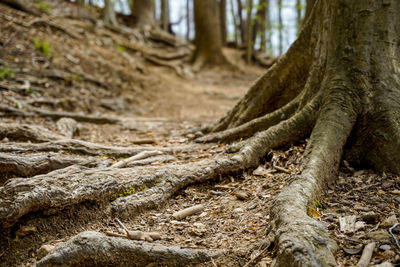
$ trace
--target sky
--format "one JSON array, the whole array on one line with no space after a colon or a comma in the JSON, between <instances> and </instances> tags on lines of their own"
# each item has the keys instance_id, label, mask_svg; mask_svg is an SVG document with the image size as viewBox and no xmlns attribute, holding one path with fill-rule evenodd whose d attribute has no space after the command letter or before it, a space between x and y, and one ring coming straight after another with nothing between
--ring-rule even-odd
<instances>
[{"instance_id":1,"label":"sky","mask_svg":"<svg viewBox=\"0 0 400 267\"><path fill-rule=\"evenodd\" d=\"M283 37L283 53L288 49L290 45L296 38L297 33L296 16L296 9L295 11L296 0L282 0ZM186 25L186 6L187 0L169 0L170 6L170 18L171 22L178 22L182 16L183 18L179 24L173 25L173 30L178 36L185 37L187 32ZM279 54L278 48L279 44L278 39L277 21L278 11L277 0L270 0L270 15L272 23L272 29L271 40L273 48L273 55L278 56ZM234 27L233 26L233 20L231 12L232 5L230 5L231 1L227 1L228 7L227 5L228 37L233 38ZM117 12L121 12L125 14L129 14L129 6L127 0L115 0L115 8ZM161 0L156 0L156 17L160 17L160 6ZM191 26L191 36L189 37L194 38L194 25L192 21ZM97 0L95 1L100 7L104 5L103 0ZM253 0L255 7L259 0ZM305 0L300 1L304 5ZM193 20L193 14L191 14L191 20ZM246 16L245 11L242 15ZM236 3L236 0L231 2ZM238 9L234 7L236 11ZM304 9L303 14L304 16Z\"/></svg>"}]
</instances>

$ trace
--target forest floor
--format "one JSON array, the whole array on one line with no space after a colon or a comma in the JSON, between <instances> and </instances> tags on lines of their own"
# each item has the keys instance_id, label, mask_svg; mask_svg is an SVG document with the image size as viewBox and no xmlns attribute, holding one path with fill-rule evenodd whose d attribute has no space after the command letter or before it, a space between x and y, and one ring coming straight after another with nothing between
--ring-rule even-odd
<instances>
[{"instance_id":1,"label":"forest floor","mask_svg":"<svg viewBox=\"0 0 400 267\"><path fill-rule=\"evenodd\" d=\"M79 113L89 117L78 122L72 138L113 147L140 147L171 148L192 144L191 140L199 134L196 130L223 116L237 101L264 70L256 66L247 66L241 58L242 52L234 49L224 49L226 54L236 68L214 68L192 73L187 57L176 60L153 60L158 50L173 53L192 50L189 45L165 45L142 37L139 31L134 39L127 34L71 16L75 11L73 6L64 1L52 1L52 16L39 19L0 4L0 129L0 187L14 178L37 179L35 175L16 173L3 159L21 156L27 158L34 156L75 156L74 152L62 149L50 153L42 151L6 152L11 147L26 147L43 141L15 136L5 131L8 127L25 124L43 127L60 136L64 135L66 130L57 124L58 119ZM216 180L189 186L179 191L157 209L145 211L129 219L121 219L128 229L161 233L159 243L186 248L202 248L225 251L223 255L199 266L273 266L275 251L268 241L269 210L274 198L290 181L292 176L300 172L302 157L307 140L295 145L270 152L263 163L257 169L220 177ZM388 231L397 221L400 215L400 177L389 174L378 174L368 170L357 170L343 162L338 183L330 186L327 195L309 207L309 215L324 222L339 246L337 261L339 266L355 266L365 245L374 240L376 247L370 263L377 264L385 262L400 264L399 250L393 237L398 238L400 227L393 228L393 236ZM2 228L0 236L0 266L32 266L38 261L38 249L45 244L57 245L84 231L116 232L119 227L102 201L85 202L55 210L39 210L23 215L11 228ZM190 152L178 150L170 155L155 155L129 163L129 167L145 165L160 166L165 164L194 162L224 152L225 144L213 144ZM173 213L202 203L205 208L200 212L180 220L172 218ZM103 161L106 167L127 157L97 154L96 161ZM90 116L98 118L118 118L119 123L92 123L87 121ZM139 43L136 47L127 48L126 42ZM133 192L122 192L115 199ZM54 112L46 115L42 110ZM46 170L37 174L44 174L52 170Z\"/></svg>"}]
</instances>

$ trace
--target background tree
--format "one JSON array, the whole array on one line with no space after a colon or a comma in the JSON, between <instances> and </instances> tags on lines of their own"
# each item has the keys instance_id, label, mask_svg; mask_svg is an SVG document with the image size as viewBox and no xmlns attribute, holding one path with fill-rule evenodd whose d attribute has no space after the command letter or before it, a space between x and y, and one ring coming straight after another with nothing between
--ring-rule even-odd
<instances>
[{"instance_id":1,"label":"background tree","mask_svg":"<svg viewBox=\"0 0 400 267\"><path fill-rule=\"evenodd\" d=\"M191 10L190 6L191 8L190 2L191 4L191 0L187 0L186 5L186 27L187 31L186 34L186 39L189 40L190 40L191 26Z\"/></svg>"},{"instance_id":2,"label":"background tree","mask_svg":"<svg viewBox=\"0 0 400 267\"><path fill-rule=\"evenodd\" d=\"M107 24L115 26L118 25L114 8L114 1L112 0L105 0L105 6L103 10L103 21L106 25Z\"/></svg>"},{"instance_id":3,"label":"background tree","mask_svg":"<svg viewBox=\"0 0 400 267\"><path fill-rule=\"evenodd\" d=\"M297 33L301 32L300 31L301 26L302 22L302 7L301 0L296 0L296 4L295 7L296 11Z\"/></svg>"},{"instance_id":4,"label":"background tree","mask_svg":"<svg viewBox=\"0 0 400 267\"><path fill-rule=\"evenodd\" d=\"M247 16L246 17L246 62L249 63L251 62L253 49L252 27L253 23L252 13L253 7L253 0L247 0L246 5Z\"/></svg>"},{"instance_id":5,"label":"background tree","mask_svg":"<svg viewBox=\"0 0 400 267\"><path fill-rule=\"evenodd\" d=\"M163 30L168 31L169 31L170 18L169 9L169 0L161 0L161 26Z\"/></svg>"},{"instance_id":6,"label":"background tree","mask_svg":"<svg viewBox=\"0 0 400 267\"><path fill-rule=\"evenodd\" d=\"M217 0L194 0L195 37L195 43L196 49L194 55L194 61L195 69L198 69L205 64L211 65L226 64L227 62L225 57L222 52L222 39L221 34L218 4Z\"/></svg>"},{"instance_id":7,"label":"background tree","mask_svg":"<svg viewBox=\"0 0 400 267\"><path fill-rule=\"evenodd\" d=\"M279 54L280 56L283 52L283 36L282 32L283 30L282 13L282 0L278 0L277 2L278 8L278 39L279 45L278 43Z\"/></svg>"},{"instance_id":8,"label":"background tree","mask_svg":"<svg viewBox=\"0 0 400 267\"><path fill-rule=\"evenodd\" d=\"M227 41L227 4L226 0L220 0L219 11L220 9L220 25L221 29L222 45L225 46Z\"/></svg>"},{"instance_id":9,"label":"background tree","mask_svg":"<svg viewBox=\"0 0 400 267\"><path fill-rule=\"evenodd\" d=\"M134 19L136 28L137 27L142 27L148 25L152 26L156 24L154 13L154 1L152 0L133 0L132 5L132 16Z\"/></svg>"},{"instance_id":10,"label":"background tree","mask_svg":"<svg viewBox=\"0 0 400 267\"><path fill-rule=\"evenodd\" d=\"M243 44L243 46L246 42L246 30L245 21L244 21L242 13L243 9L242 1L241 0L237 0L237 5L238 11L237 9L239 21L239 28L241 40L241 44Z\"/></svg>"},{"instance_id":11,"label":"background tree","mask_svg":"<svg viewBox=\"0 0 400 267\"><path fill-rule=\"evenodd\" d=\"M234 42L236 47L238 46L239 42L239 38L238 34L239 30L238 29L237 16L237 12L235 11L234 0L230 0L231 14L233 20Z\"/></svg>"},{"instance_id":12,"label":"background tree","mask_svg":"<svg viewBox=\"0 0 400 267\"><path fill-rule=\"evenodd\" d=\"M267 41L266 34L266 30L268 23L267 16L269 4L269 0L260 0L257 7L257 11L256 16L254 22L252 33L253 39L253 47L255 43L256 43L258 34L260 37L260 50L264 52L266 51L266 45Z\"/></svg>"}]
</instances>

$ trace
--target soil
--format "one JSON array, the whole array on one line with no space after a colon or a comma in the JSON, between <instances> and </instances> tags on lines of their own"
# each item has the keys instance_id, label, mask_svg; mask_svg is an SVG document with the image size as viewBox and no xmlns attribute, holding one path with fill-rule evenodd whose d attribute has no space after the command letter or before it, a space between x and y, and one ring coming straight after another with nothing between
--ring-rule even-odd
<instances>
[{"instance_id":1,"label":"soil","mask_svg":"<svg viewBox=\"0 0 400 267\"><path fill-rule=\"evenodd\" d=\"M242 51L227 48L223 51L238 69L218 67L184 75L177 75L171 68L156 66L145 60L141 53L128 51L118 47L118 34L102 26L93 26L89 21L71 17L75 11L74 6L64 1L51 1L52 21L69 29L80 37L76 39L59 30L38 24L27 25L34 17L0 4L0 63L14 69L13 77L0 82L0 103L17 108L20 103L30 102L35 106L49 110L111 116L125 119L128 123L121 125L78 123L79 132L74 138L92 142L116 146L134 146L131 141L143 138L154 138L158 146L172 146L189 143L192 137L189 133L222 117L237 101L264 70L255 66L246 66L241 57ZM161 233L161 244L193 248L223 249L227 252L221 257L201 266L242 266L251 261L250 266L271 266L276 252L268 241L269 208L273 203L273 199L290 180L293 175L300 173L301 161L307 139L297 145L270 152L266 157L265 162L256 169L221 177L213 182L192 185L180 191L164 205L123 222L130 230L155 231ZM340 246L337 256L338 266L353 266L359 260L363 245L375 240L377 248L370 263L377 264L388 261L394 264L400 264L399 248L388 231L394 221L387 220L390 216L400 217L400 177L389 174L378 174L368 170L356 170L344 162L339 175L338 183L330 186L328 193L318 202L309 207L309 215L326 224L332 236ZM33 266L37 260L37 250L44 244L56 244L69 239L78 233L89 230L116 232L119 226L106 210L107 205L88 202L56 211L37 212L26 215L10 229L3 229L0 238L0 266ZM58 133L55 121L41 117L10 117L3 114L0 119L0 123L16 122L40 125ZM190 155L176 155L175 162L190 162L220 153L225 149L225 144L216 144L210 148ZM205 205L204 211L179 221L172 218L172 213L198 204ZM340 227L340 221L347 216L355 216L362 227L344 232ZM45 56L34 44L33 38L51 44L51 56ZM399 238L400 226L392 230L394 237ZM48 75L51 71L56 72L61 75ZM2 140L1 145L9 141ZM107 158L116 161L120 159Z\"/></svg>"}]
</instances>

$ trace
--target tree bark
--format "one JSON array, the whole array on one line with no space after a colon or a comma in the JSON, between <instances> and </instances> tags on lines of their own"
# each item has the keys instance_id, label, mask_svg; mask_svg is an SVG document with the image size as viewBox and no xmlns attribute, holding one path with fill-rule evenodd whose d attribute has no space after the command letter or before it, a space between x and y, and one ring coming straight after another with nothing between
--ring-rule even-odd
<instances>
[{"instance_id":1,"label":"tree bark","mask_svg":"<svg viewBox=\"0 0 400 267\"><path fill-rule=\"evenodd\" d=\"M246 31L245 22L243 18L242 12L243 12L242 0L237 0L238 11L239 23L239 27L241 39L241 43L243 46L246 42Z\"/></svg>"},{"instance_id":2,"label":"tree bark","mask_svg":"<svg viewBox=\"0 0 400 267\"><path fill-rule=\"evenodd\" d=\"M165 31L169 31L170 18L169 15L169 0L162 0L161 3L161 21L162 29Z\"/></svg>"},{"instance_id":3,"label":"tree bark","mask_svg":"<svg viewBox=\"0 0 400 267\"><path fill-rule=\"evenodd\" d=\"M306 8L304 20L305 22L308 19L315 4L316 0L306 0Z\"/></svg>"},{"instance_id":4,"label":"tree bark","mask_svg":"<svg viewBox=\"0 0 400 267\"><path fill-rule=\"evenodd\" d=\"M247 23L246 28L247 28L246 33L247 33L246 40L246 62L249 64L251 62L253 49L253 45L252 28L253 20L252 16L253 2L252 0L247 0L246 4L246 8L247 14L246 19Z\"/></svg>"},{"instance_id":5,"label":"tree bark","mask_svg":"<svg viewBox=\"0 0 400 267\"><path fill-rule=\"evenodd\" d=\"M135 23L134 23L136 27L140 27L141 28L147 26L152 26L156 24L154 14L154 1L152 0L133 0L132 7L132 15Z\"/></svg>"},{"instance_id":6,"label":"tree bark","mask_svg":"<svg viewBox=\"0 0 400 267\"><path fill-rule=\"evenodd\" d=\"M114 1L112 0L105 0L105 6L103 10L103 20L105 24L116 26L118 24L116 16L114 9Z\"/></svg>"},{"instance_id":7,"label":"tree bark","mask_svg":"<svg viewBox=\"0 0 400 267\"><path fill-rule=\"evenodd\" d=\"M200 69L204 65L218 65L227 64L226 59L222 52L222 40L220 28L220 23L217 0L194 0L195 31L196 35L195 40L196 50L194 54L194 63L195 69Z\"/></svg>"},{"instance_id":8,"label":"tree bark","mask_svg":"<svg viewBox=\"0 0 400 267\"><path fill-rule=\"evenodd\" d=\"M191 18L190 13L191 15L190 8L190 4L191 0L187 0L186 5L186 28L187 26L186 39L189 40L190 40L191 26Z\"/></svg>"},{"instance_id":9,"label":"tree bark","mask_svg":"<svg viewBox=\"0 0 400 267\"><path fill-rule=\"evenodd\" d=\"M299 34L302 23L302 17L301 15L302 11L301 4L301 0L296 0L296 18L297 26L296 24L297 28L297 34Z\"/></svg>"},{"instance_id":10,"label":"tree bark","mask_svg":"<svg viewBox=\"0 0 400 267\"><path fill-rule=\"evenodd\" d=\"M227 18L226 13L227 11L226 6L227 8L227 4L226 0L220 0L219 11L220 9L220 21L221 33L222 45L225 46L227 41Z\"/></svg>"},{"instance_id":11,"label":"tree bark","mask_svg":"<svg viewBox=\"0 0 400 267\"><path fill-rule=\"evenodd\" d=\"M282 55L283 51L283 36L282 32L283 28L282 13L282 0L278 0L278 35L278 42L279 55Z\"/></svg>"},{"instance_id":12,"label":"tree bark","mask_svg":"<svg viewBox=\"0 0 400 267\"><path fill-rule=\"evenodd\" d=\"M234 0L230 0L231 13L233 20L234 28L234 38L235 46L237 47L239 43L238 33L238 29L237 18L236 19L237 13L235 11L234 4Z\"/></svg>"}]
</instances>

